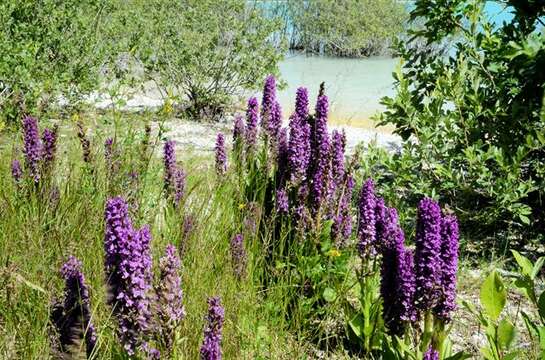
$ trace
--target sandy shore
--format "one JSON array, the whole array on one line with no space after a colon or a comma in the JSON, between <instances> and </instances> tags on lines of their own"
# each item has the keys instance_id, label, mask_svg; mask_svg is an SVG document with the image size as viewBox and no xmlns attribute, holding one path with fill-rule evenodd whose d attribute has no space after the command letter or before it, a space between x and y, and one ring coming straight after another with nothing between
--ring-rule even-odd
<instances>
[{"instance_id":1,"label":"sandy shore","mask_svg":"<svg viewBox=\"0 0 545 360\"><path fill-rule=\"evenodd\" d=\"M179 144L181 148L191 148L196 150L207 151L213 150L216 136L218 132L222 132L229 138L232 130L233 116L226 116L225 120L219 123L202 123L186 121L178 119L171 121L167 124L168 131L166 136L173 139ZM335 129L339 130L344 129L347 139L347 153L361 143L368 143L375 141L380 146L394 150L398 149L401 145L401 139L397 136L392 134L386 129L377 129L373 127L373 121L369 119L363 121L354 121L354 119L348 119L345 123L336 117L329 127L330 131ZM137 94L131 97L121 109L124 111L132 111L155 110L159 109L163 103L159 95L148 89L149 92ZM113 105L110 99L95 97L94 100L97 108L101 109L105 109ZM288 117L285 113L284 127L288 125L287 118Z\"/></svg>"},{"instance_id":2,"label":"sandy shore","mask_svg":"<svg viewBox=\"0 0 545 360\"><path fill-rule=\"evenodd\" d=\"M177 119L166 124L167 130L166 137L173 139L181 149L187 149L205 151L213 151L217 134L221 132L225 135L227 139L231 139L232 129L231 121L228 120L220 123L200 123L181 120ZM347 141L347 152L349 153L359 144L363 142L365 144L375 141L378 145L394 151L400 148L401 144L401 140L398 136L374 129L370 129L355 127L344 125L333 125L329 127L330 131L337 130L345 130Z\"/></svg>"}]
</instances>

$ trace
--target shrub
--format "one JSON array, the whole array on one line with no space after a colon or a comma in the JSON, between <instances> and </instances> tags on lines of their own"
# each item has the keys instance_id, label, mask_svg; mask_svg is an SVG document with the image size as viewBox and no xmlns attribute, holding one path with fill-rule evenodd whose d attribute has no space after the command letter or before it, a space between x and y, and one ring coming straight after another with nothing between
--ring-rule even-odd
<instances>
[{"instance_id":1,"label":"shrub","mask_svg":"<svg viewBox=\"0 0 545 360\"><path fill-rule=\"evenodd\" d=\"M158 86L164 98L179 98L188 104L186 111L193 119L217 118L238 92L256 87L258 80L270 73L277 73L277 64L283 53L283 43L270 37L280 26L278 20L265 18L259 9L252 7L245 0L121 1L117 0L99 1L95 0L75 1L10 1L0 3L0 20L3 25L0 32L0 108L3 117L10 123L27 113L38 114L54 105L67 102L69 106L77 106L84 97L93 91L105 92L122 103L126 96L139 90L146 81L151 80Z\"/></svg>"},{"instance_id":2,"label":"shrub","mask_svg":"<svg viewBox=\"0 0 545 360\"><path fill-rule=\"evenodd\" d=\"M186 0L180 1L170 0L168 1L146 1L140 6L134 27L134 36L139 38L136 54L153 80L157 83L164 94L177 95L188 102L187 114L194 119L216 118L223 113L225 106L229 104L233 96L242 90L256 88L260 79L271 73L277 73L277 63L283 55L282 43L278 44L271 40L271 36L281 25L275 20L265 18L259 9L251 7L245 0Z\"/></svg>"},{"instance_id":3,"label":"shrub","mask_svg":"<svg viewBox=\"0 0 545 360\"><path fill-rule=\"evenodd\" d=\"M3 117L9 123L16 121L22 113L46 109L62 95L71 100L77 100L81 94L95 88L98 81L99 68L103 61L104 48L106 43L102 37L103 19L110 11L111 1L106 2L93 0L75 1L57 1L8 0L0 2L0 59L0 121Z\"/></svg>"},{"instance_id":4,"label":"shrub","mask_svg":"<svg viewBox=\"0 0 545 360\"><path fill-rule=\"evenodd\" d=\"M290 0L287 5L285 13L288 27L293 27L290 42L291 47L315 53L354 57L363 57L382 54L386 52L393 39L402 31L406 13L403 5L391 0L346 0L340 1L322 0L308 1Z\"/></svg>"},{"instance_id":5,"label":"shrub","mask_svg":"<svg viewBox=\"0 0 545 360\"><path fill-rule=\"evenodd\" d=\"M545 36L538 33L540 18L545 12L541 5L511 5L515 18L500 25L491 23L483 12L485 1L455 1L438 5L433 1L421 0L416 2L410 18L425 26L412 29L412 40L397 44L398 55L403 59L401 67L395 74L397 95L382 101L387 109L379 118L382 124L394 124L396 133L406 140L401 153L393 156L385 165L389 177L383 180L402 195L403 202L414 203L421 193L436 194L445 202L451 204L460 214L464 230L469 231L471 238L487 239L496 234L507 241L509 236L523 244L543 233L545 218L542 213L545 179L545 119L542 105L544 76L540 69L545 65ZM452 51L446 54L429 50L445 41L453 42ZM419 41L426 41L429 47L422 49L411 45ZM506 248L502 243L496 245L501 249Z\"/></svg>"}]
</instances>

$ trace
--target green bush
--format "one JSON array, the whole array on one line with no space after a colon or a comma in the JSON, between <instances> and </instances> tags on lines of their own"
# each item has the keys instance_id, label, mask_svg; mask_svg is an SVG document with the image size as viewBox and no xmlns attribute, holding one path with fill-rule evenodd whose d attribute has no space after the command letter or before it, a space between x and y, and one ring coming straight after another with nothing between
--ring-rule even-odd
<instances>
[{"instance_id":1,"label":"green bush","mask_svg":"<svg viewBox=\"0 0 545 360\"><path fill-rule=\"evenodd\" d=\"M392 174L384 181L394 187L401 197L401 201L414 202L420 193L434 194L453 207L460 216L470 238L492 238L498 235L507 240L512 239L524 244L541 235L545 227L545 218L542 210L545 180L545 113L542 108L545 56L545 35L539 33L540 19L545 13L542 5L512 5L513 19L500 25L491 23L484 11L485 1L454 1L438 4L432 1L422 0L416 2L410 18L423 26L411 30L412 40L397 44L398 55L403 59L401 68L395 73L397 96L382 99L387 109L380 117L381 124L395 125L395 132L406 141L402 153L389 158L382 172ZM452 42L452 50L446 54L430 50L447 41ZM429 46L422 48L411 46L424 40ZM498 245L502 250L507 249L503 243Z\"/></svg>"},{"instance_id":2,"label":"green bush","mask_svg":"<svg viewBox=\"0 0 545 360\"><path fill-rule=\"evenodd\" d=\"M259 10L249 5L243 0L126 1L114 0L56 1L50 0L38 2L9 0L0 3L0 20L3 25L0 32L0 112L7 123L16 121L22 113L39 113L58 103L64 97L71 107L92 91L106 92L115 99L126 98L127 93L133 92L150 80L158 86L164 97L181 100L189 103L187 110L192 118L217 117L231 101L233 96L245 89L255 88L257 81L269 73L278 73L277 64L283 54L282 43L270 37L281 26L277 20L265 18Z\"/></svg>"},{"instance_id":3,"label":"green bush","mask_svg":"<svg viewBox=\"0 0 545 360\"><path fill-rule=\"evenodd\" d=\"M277 62L283 57L282 43L273 42L270 36L280 28L278 20L265 18L260 10L249 5L243 0L207 0L159 1L143 1L138 11L137 23L132 25L140 37L137 56L146 69L149 76L156 82L163 93L180 97L188 102L187 114L196 120L204 117L215 118L221 114L234 95L240 94L242 90L256 88L260 80L268 74L278 74Z\"/></svg>"},{"instance_id":4,"label":"green bush","mask_svg":"<svg viewBox=\"0 0 545 360\"><path fill-rule=\"evenodd\" d=\"M57 1L7 0L0 3L0 59L0 122L3 118L9 123L18 119L20 113L46 109L61 94L73 101L81 94L97 86L99 66L102 62L104 40L101 31L104 19L110 11L111 3L97 0L69 1Z\"/></svg>"},{"instance_id":5,"label":"green bush","mask_svg":"<svg viewBox=\"0 0 545 360\"><path fill-rule=\"evenodd\" d=\"M322 53L340 56L361 57L382 54L387 50L395 36L402 32L406 14L404 6L393 0L344 0L340 1L322 0L311 1L289 0L287 7L288 26L293 25L293 32L291 42L291 47L303 49L310 52Z\"/></svg>"}]
</instances>

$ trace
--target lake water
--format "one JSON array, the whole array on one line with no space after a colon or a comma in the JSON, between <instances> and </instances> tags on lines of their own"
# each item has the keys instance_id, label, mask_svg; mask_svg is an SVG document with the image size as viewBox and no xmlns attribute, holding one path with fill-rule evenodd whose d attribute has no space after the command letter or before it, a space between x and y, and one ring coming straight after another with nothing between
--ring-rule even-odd
<instances>
[{"instance_id":1,"label":"lake water","mask_svg":"<svg viewBox=\"0 0 545 360\"><path fill-rule=\"evenodd\" d=\"M379 102L381 97L394 95L392 74L399 60L388 58L349 59L332 57L309 56L302 54L293 53L287 55L285 59L280 65L282 79L286 81L287 88L279 92L279 98L285 114L289 114L293 111L295 91L300 85L308 88L313 100L317 93L319 84L324 81L326 85L326 92L330 99L331 105L331 122L361 127L374 127L374 122L370 118L375 114L383 109ZM488 2L485 8L486 14L495 22L499 24L512 18L510 10L495 2Z\"/></svg>"},{"instance_id":2,"label":"lake water","mask_svg":"<svg viewBox=\"0 0 545 360\"><path fill-rule=\"evenodd\" d=\"M311 96L311 105L316 97L320 83L325 81L326 93L330 100L330 117L332 122L342 123L347 125L368 127L373 125L369 118L382 108L379 103L381 97L394 94L392 72L398 62L398 59L384 58L350 59L331 57L309 56L302 54L289 54L280 65L281 77L287 83L287 87L279 92L279 99L285 114L292 113L294 106L294 98L297 87L304 86L308 88Z\"/></svg>"}]
</instances>

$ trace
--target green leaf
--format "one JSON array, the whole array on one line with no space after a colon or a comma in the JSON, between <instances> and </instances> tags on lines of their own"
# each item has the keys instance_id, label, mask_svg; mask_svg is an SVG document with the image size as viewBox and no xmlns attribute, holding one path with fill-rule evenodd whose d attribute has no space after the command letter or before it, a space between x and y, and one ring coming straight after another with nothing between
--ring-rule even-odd
<instances>
[{"instance_id":1,"label":"green leaf","mask_svg":"<svg viewBox=\"0 0 545 360\"><path fill-rule=\"evenodd\" d=\"M508 360L517 359L520 354L519 355L519 351L514 351L510 353L505 355L503 358L503 360Z\"/></svg>"},{"instance_id":2,"label":"green leaf","mask_svg":"<svg viewBox=\"0 0 545 360\"><path fill-rule=\"evenodd\" d=\"M361 338L364 331L364 329L365 323L362 315L361 314L357 314L351 321L350 319L349 325L352 330L357 337Z\"/></svg>"},{"instance_id":3,"label":"green leaf","mask_svg":"<svg viewBox=\"0 0 545 360\"><path fill-rule=\"evenodd\" d=\"M480 290L480 301L486 313L493 321L497 320L505 305L507 293L506 289L500 277L496 271L492 271L483 283Z\"/></svg>"},{"instance_id":4,"label":"green leaf","mask_svg":"<svg viewBox=\"0 0 545 360\"><path fill-rule=\"evenodd\" d=\"M534 284L532 280L527 276L522 277L515 280L514 284L528 299L534 303L536 301L534 289Z\"/></svg>"},{"instance_id":5,"label":"green leaf","mask_svg":"<svg viewBox=\"0 0 545 360\"><path fill-rule=\"evenodd\" d=\"M488 347L484 347L480 349L481 353L485 359L490 360L495 360L495 357L491 351Z\"/></svg>"},{"instance_id":6,"label":"green leaf","mask_svg":"<svg viewBox=\"0 0 545 360\"><path fill-rule=\"evenodd\" d=\"M545 291L543 291L540 296L538 302L538 312L542 319L545 319Z\"/></svg>"},{"instance_id":7,"label":"green leaf","mask_svg":"<svg viewBox=\"0 0 545 360\"><path fill-rule=\"evenodd\" d=\"M333 289L329 287L326 287L323 292L323 298L328 302L332 302L336 299L337 295L336 291Z\"/></svg>"},{"instance_id":8,"label":"green leaf","mask_svg":"<svg viewBox=\"0 0 545 360\"><path fill-rule=\"evenodd\" d=\"M445 360L463 360L467 359L472 358L472 355L467 354L462 351L459 352L451 356L445 358Z\"/></svg>"},{"instance_id":9,"label":"green leaf","mask_svg":"<svg viewBox=\"0 0 545 360\"><path fill-rule=\"evenodd\" d=\"M541 144L545 145L545 137L544 133L538 131L536 134L538 138L541 143Z\"/></svg>"},{"instance_id":10,"label":"green leaf","mask_svg":"<svg viewBox=\"0 0 545 360\"><path fill-rule=\"evenodd\" d=\"M508 349L511 345L516 336L516 330L514 326L506 319L502 319L499 324L497 331L497 336L499 345L504 349Z\"/></svg>"},{"instance_id":11,"label":"green leaf","mask_svg":"<svg viewBox=\"0 0 545 360\"><path fill-rule=\"evenodd\" d=\"M533 267L531 275L532 279L536 279L535 278L539 273L545 262L545 257L540 257L536 262Z\"/></svg>"},{"instance_id":12,"label":"green leaf","mask_svg":"<svg viewBox=\"0 0 545 360\"><path fill-rule=\"evenodd\" d=\"M516 261L522 270L523 274L528 276L530 277L532 273L533 269L533 265L530 260L515 250L511 250L512 253L515 258Z\"/></svg>"},{"instance_id":13,"label":"green leaf","mask_svg":"<svg viewBox=\"0 0 545 360\"><path fill-rule=\"evenodd\" d=\"M541 326L538 331L539 331L540 346L543 352L544 351L545 353L545 326Z\"/></svg>"},{"instance_id":14,"label":"green leaf","mask_svg":"<svg viewBox=\"0 0 545 360\"><path fill-rule=\"evenodd\" d=\"M521 311L521 315L524 321L529 334L531 337L538 336L539 336L539 330L537 326L524 311Z\"/></svg>"}]
</instances>

